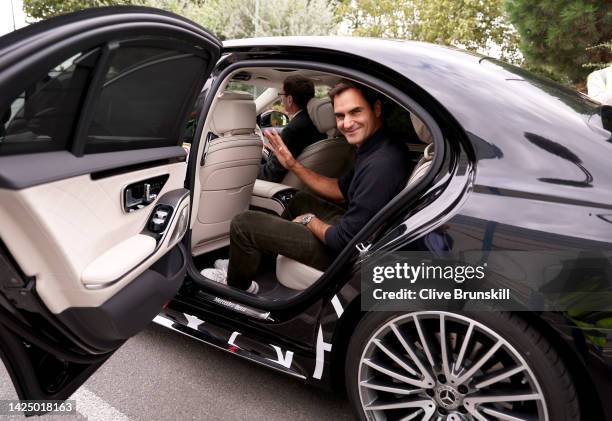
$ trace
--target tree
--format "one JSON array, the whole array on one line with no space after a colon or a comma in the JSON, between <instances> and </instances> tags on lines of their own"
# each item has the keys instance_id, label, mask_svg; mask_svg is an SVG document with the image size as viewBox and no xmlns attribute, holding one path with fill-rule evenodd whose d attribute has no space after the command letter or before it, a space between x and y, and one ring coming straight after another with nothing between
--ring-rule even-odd
<instances>
[{"instance_id":1,"label":"tree","mask_svg":"<svg viewBox=\"0 0 612 421\"><path fill-rule=\"evenodd\" d=\"M544 0L537 2L529 0L506 0L506 7L510 20L516 27L520 35L520 48L530 68L552 75L559 79L567 78L575 83L583 81L592 69L584 66L588 63L609 63L612 59L611 49L601 48L587 48L596 45L604 44L612 39L612 15L609 4L600 0Z\"/></svg>"},{"instance_id":2,"label":"tree","mask_svg":"<svg viewBox=\"0 0 612 421\"><path fill-rule=\"evenodd\" d=\"M44 19L71 12L88 8L97 7L132 4L132 0L24 0L23 4L25 13L30 17L36 19Z\"/></svg>"},{"instance_id":3,"label":"tree","mask_svg":"<svg viewBox=\"0 0 612 421\"><path fill-rule=\"evenodd\" d=\"M354 35L418 40L460 47L470 50L492 54L512 62L519 62L521 57L517 49L517 34L513 27L509 24L504 15L503 0L436 0L342 0L337 12L342 18L350 33Z\"/></svg>"},{"instance_id":4,"label":"tree","mask_svg":"<svg viewBox=\"0 0 612 421\"><path fill-rule=\"evenodd\" d=\"M24 9L31 18L42 19L74 11L92 7L120 5L140 5L160 8L186 17L200 24L210 30L222 39L261 36L304 35L326 35L335 33L337 25L333 4L326 0L263 0L255 1L233 0L24 0ZM256 14L256 3L260 6Z\"/></svg>"}]
</instances>

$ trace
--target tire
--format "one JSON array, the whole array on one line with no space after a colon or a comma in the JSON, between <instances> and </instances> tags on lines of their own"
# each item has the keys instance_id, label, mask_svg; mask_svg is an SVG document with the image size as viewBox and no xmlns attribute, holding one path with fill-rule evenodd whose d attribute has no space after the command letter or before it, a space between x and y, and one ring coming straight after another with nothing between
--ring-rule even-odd
<instances>
[{"instance_id":1,"label":"tire","mask_svg":"<svg viewBox=\"0 0 612 421\"><path fill-rule=\"evenodd\" d=\"M355 414L359 420L393 420L398 419L463 421L496 419L503 414L547 421L574 421L580 419L579 403L571 377L562 360L544 337L516 314L500 312L457 313L442 311L421 311L417 312L370 312L360 321L349 343L345 365L346 390ZM440 340L442 329L447 340L445 350ZM443 355L447 356L445 365Z\"/></svg>"}]
</instances>

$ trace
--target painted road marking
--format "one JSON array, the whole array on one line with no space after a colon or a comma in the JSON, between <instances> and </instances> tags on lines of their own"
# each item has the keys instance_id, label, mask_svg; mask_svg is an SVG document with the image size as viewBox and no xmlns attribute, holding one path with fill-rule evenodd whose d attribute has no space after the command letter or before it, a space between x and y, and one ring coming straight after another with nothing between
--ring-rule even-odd
<instances>
[{"instance_id":1,"label":"painted road marking","mask_svg":"<svg viewBox=\"0 0 612 421\"><path fill-rule=\"evenodd\" d=\"M130 421L130 418L109 404L94 393L84 387L80 387L69 399L76 399L76 410L87 419L91 421Z\"/></svg>"}]
</instances>

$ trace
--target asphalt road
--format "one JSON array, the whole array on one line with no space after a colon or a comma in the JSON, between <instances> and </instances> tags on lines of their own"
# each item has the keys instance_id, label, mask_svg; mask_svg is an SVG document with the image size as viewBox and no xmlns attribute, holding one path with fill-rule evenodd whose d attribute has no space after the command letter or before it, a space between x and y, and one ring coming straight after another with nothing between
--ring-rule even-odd
<instances>
[{"instance_id":1,"label":"asphalt road","mask_svg":"<svg viewBox=\"0 0 612 421\"><path fill-rule=\"evenodd\" d=\"M74 395L78 414L74 416L42 416L34 419L54 421L90 419L96 421L163 420L264 420L268 421L279 420L352 420L351 412L346 397L317 389L281 374L249 362L154 324L130 340L106 362ZM0 399L15 399L16 395L4 366L0 363ZM15 416L1 418L15 420Z\"/></svg>"}]
</instances>

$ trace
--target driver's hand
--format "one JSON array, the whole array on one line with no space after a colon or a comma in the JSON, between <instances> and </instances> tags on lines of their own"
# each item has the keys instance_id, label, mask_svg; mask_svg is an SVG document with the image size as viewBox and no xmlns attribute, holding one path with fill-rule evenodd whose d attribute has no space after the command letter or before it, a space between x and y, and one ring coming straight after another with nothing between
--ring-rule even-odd
<instances>
[{"instance_id":1,"label":"driver's hand","mask_svg":"<svg viewBox=\"0 0 612 421\"><path fill-rule=\"evenodd\" d=\"M264 130L264 135L269 142L269 144L264 143L264 146L269 149L272 150L280 163L284 168L289 169L294 165L296 161L292 154L284 143L281 137L275 129L271 130Z\"/></svg>"}]
</instances>

